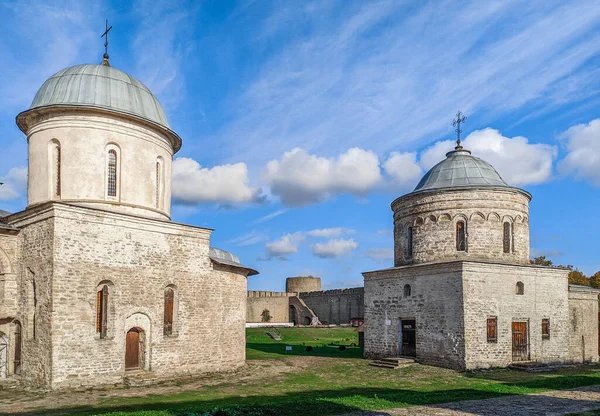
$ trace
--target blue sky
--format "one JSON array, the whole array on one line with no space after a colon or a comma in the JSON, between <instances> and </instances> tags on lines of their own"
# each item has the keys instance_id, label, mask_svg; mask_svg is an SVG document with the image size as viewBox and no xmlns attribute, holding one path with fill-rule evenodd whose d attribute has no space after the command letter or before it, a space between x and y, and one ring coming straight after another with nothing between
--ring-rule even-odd
<instances>
[{"instance_id":1,"label":"blue sky","mask_svg":"<svg viewBox=\"0 0 600 416\"><path fill-rule=\"evenodd\" d=\"M321 276L327 288L362 285L361 272L392 266L392 218L389 202L414 188L421 176L453 146L452 116L460 109L469 116L464 128L465 144L474 154L493 164L508 183L531 191L531 254L545 254L557 263L573 264L589 275L600 270L598 250L600 185L600 9L594 1L403 2L397 1L208 1L2 2L3 35L0 41L0 181L0 208L15 212L26 207L26 140L13 121L17 113L26 109L44 80L65 66L102 61L104 17L111 22L110 64L133 75L147 85L162 102L172 127L184 139L174 164L173 220L213 228L212 245L234 252L262 274L249 279L249 289L284 290L284 277L307 274Z\"/></svg>"}]
</instances>

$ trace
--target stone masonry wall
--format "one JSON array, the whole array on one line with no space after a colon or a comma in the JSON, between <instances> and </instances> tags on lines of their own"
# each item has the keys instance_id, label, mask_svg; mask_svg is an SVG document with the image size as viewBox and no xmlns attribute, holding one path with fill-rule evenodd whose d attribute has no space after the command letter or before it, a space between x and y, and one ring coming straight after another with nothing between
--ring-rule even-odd
<instances>
[{"instance_id":1,"label":"stone masonry wall","mask_svg":"<svg viewBox=\"0 0 600 416\"><path fill-rule=\"evenodd\" d=\"M480 262L464 262L463 290L464 294L464 320L467 369L508 366L512 361L512 321L526 321L528 326L530 359L542 362L556 362L569 361L569 322L567 278L568 271L536 266L526 266L499 264ZM497 317L497 342L487 342L487 318ZM550 339L542 339L542 318L550 318ZM517 281L524 283L524 295L515 294Z\"/></svg>"},{"instance_id":2,"label":"stone masonry wall","mask_svg":"<svg viewBox=\"0 0 600 416\"><path fill-rule=\"evenodd\" d=\"M598 324L598 304L600 291L583 287L571 286L569 289L569 327L570 351L571 359L576 362L593 361L598 361L599 347L598 345L600 328Z\"/></svg>"},{"instance_id":3,"label":"stone masonry wall","mask_svg":"<svg viewBox=\"0 0 600 416\"><path fill-rule=\"evenodd\" d=\"M21 337L22 341L21 358L21 380L27 385L50 385L52 377L52 328L53 296L52 284L55 222L49 213L45 212L34 218L16 219L17 215L9 217L8 221L14 221L14 225L22 228L19 234L20 258L15 265L17 276L17 311L16 318L21 324ZM14 343L14 326L11 339ZM10 354L14 360L14 349Z\"/></svg>"},{"instance_id":4,"label":"stone masonry wall","mask_svg":"<svg viewBox=\"0 0 600 416\"><path fill-rule=\"evenodd\" d=\"M290 322L289 311L289 297L294 294L289 294L284 292L250 291L247 292L247 303L246 322L262 322L262 313L265 309L268 310L272 318L269 322L278 323L285 323Z\"/></svg>"},{"instance_id":5,"label":"stone masonry wall","mask_svg":"<svg viewBox=\"0 0 600 416\"><path fill-rule=\"evenodd\" d=\"M19 312L20 302L20 294L18 287L20 264L20 253L19 236L15 230L6 231L0 228L0 337L7 337L9 346L6 356L7 364L4 369L0 368L0 378L11 376L14 370L15 337L14 332L15 327L14 322Z\"/></svg>"},{"instance_id":6,"label":"stone masonry wall","mask_svg":"<svg viewBox=\"0 0 600 416\"><path fill-rule=\"evenodd\" d=\"M486 259L505 262L527 264L529 260L529 197L517 190L470 190L461 191L448 191L417 194L396 200L392 205L394 216L394 232L395 266L443 260L460 259ZM467 251L456 251L456 224L459 220L466 223L467 243ZM503 224L506 220L513 225L513 246L510 253L503 253ZM409 256L408 243L408 230L410 226L413 230L413 254Z\"/></svg>"},{"instance_id":7,"label":"stone masonry wall","mask_svg":"<svg viewBox=\"0 0 600 416\"><path fill-rule=\"evenodd\" d=\"M120 382L124 374L125 336L130 327L140 327L145 333L145 368L161 378L234 369L245 364L244 333L247 283L245 273L238 269L213 265L208 256L210 230L96 210L52 203L46 212L54 218L54 237L44 234L44 243L54 247L54 278L52 282L53 299L51 339L45 340L47 345L52 345L52 387L61 387ZM109 329L107 338L101 340L96 331L96 291L104 284L109 285ZM173 336L163 335L164 291L168 284L175 288L175 314Z\"/></svg>"},{"instance_id":8,"label":"stone masonry wall","mask_svg":"<svg viewBox=\"0 0 600 416\"><path fill-rule=\"evenodd\" d=\"M364 288L351 288L349 289L338 289L314 292L302 292L298 295L306 304L318 317L321 323L326 324L349 324L352 318L364 318Z\"/></svg>"},{"instance_id":9,"label":"stone masonry wall","mask_svg":"<svg viewBox=\"0 0 600 416\"><path fill-rule=\"evenodd\" d=\"M363 273L365 280L365 357L394 357L400 355L398 322L399 318L414 318L416 322L416 359L424 363L460 369L464 368L463 308L461 269L460 262L446 262L442 263L406 267ZM404 296L404 286L407 284L411 286L411 293L409 297Z\"/></svg>"}]
</instances>

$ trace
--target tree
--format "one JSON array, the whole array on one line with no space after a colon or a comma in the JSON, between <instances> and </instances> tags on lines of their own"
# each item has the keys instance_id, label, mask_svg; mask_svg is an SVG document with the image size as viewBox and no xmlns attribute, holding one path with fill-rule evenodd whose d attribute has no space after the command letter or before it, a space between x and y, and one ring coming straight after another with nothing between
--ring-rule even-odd
<instances>
[{"instance_id":1,"label":"tree","mask_svg":"<svg viewBox=\"0 0 600 416\"><path fill-rule=\"evenodd\" d=\"M577 269L570 271L568 277L568 284L589 286L590 282L588 278L580 271L580 270Z\"/></svg>"},{"instance_id":2,"label":"tree","mask_svg":"<svg viewBox=\"0 0 600 416\"><path fill-rule=\"evenodd\" d=\"M594 288L600 289L600 270L590 277L589 282L590 286Z\"/></svg>"},{"instance_id":3,"label":"tree","mask_svg":"<svg viewBox=\"0 0 600 416\"><path fill-rule=\"evenodd\" d=\"M552 260L548 259L546 259L546 256L542 256L544 255L536 257L535 258L530 260L530 264L532 264L544 266L552 266L553 264Z\"/></svg>"},{"instance_id":4,"label":"tree","mask_svg":"<svg viewBox=\"0 0 600 416\"><path fill-rule=\"evenodd\" d=\"M261 321L264 322L270 322L272 318L271 314L270 316L270 312L268 309L264 309L262 313L261 314Z\"/></svg>"}]
</instances>

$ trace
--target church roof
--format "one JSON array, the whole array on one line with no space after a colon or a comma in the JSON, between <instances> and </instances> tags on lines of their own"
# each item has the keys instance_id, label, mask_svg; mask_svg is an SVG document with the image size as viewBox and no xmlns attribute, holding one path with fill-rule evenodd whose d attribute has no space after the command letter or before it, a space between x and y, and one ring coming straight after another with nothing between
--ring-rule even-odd
<instances>
[{"instance_id":1,"label":"church roof","mask_svg":"<svg viewBox=\"0 0 600 416\"><path fill-rule=\"evenodd\" d=\"M234 254L224 250L219 249L214 247L209 247L209 257L217 263L230 266L237 267L245 269L249 271L248 276L255 275L259 272L247 266L242 265L239 259L239 257Z\"/></svg>"},{"instance_id":2,"label":"church roof","mask_svg":"<svg viewBox=\"0 0 600 416\"><path fill-rule=\"evenodd\" d=\"M472 156L470 151L462 149L462 147L446 154L446 158L429 170L421 180L413 191L413 193L421 191L454 188L484 187L488 186L497 187L505 187L510 188L494 168L493 166L479 158Z\"/></svg>"},{"instance_id":3,"label":"church roof","mask_svg":"<svg viewBox=\"0 0 600 416\"><path fill-rule=\"evenodd\" d=\"M95 107L111 110L117 112L140 117L158 124L169 129L169 124L163 109L158 101L147 87L135 78L122 71L107 65L85 64L74 66L61 70L46 80L36 94L30 109L59 105Z\"/></svg>"}]
</instances>

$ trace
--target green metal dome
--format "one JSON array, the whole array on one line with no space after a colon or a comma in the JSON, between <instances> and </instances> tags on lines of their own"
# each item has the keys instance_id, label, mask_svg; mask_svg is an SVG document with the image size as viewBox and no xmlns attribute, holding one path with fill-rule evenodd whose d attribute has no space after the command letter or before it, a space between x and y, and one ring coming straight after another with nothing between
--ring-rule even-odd
<instances>
[{"instance_id":1,"label":"green metal dome","mask_svg":"<svg viewBox=\"0 0 600 416\"><path fill-rule=\"evenodd\" d=\"M504 187L511 188L501 177L495 169L488 163L476 157L472 156L470 151L465 150L457 145L457 149L446 154L446 159L442 161L429 170L421 180L413 191L413 193L430 190L434 190L475 187Z\"/></svg>"},{"instance_id":2,"label":"green metal dome","mask_svg":"<svg viewBox=\"0 0 600 416\"><path fill-rule=\"evenodd\" d=\"M30 109L59 105L90 107L96 107L144 118L169 129L169 124L163 109L158 101L146 86L136 79L124 72L107 65L85 64L74 66L61 70L46 80L36 94Z\"/></svg>"}]
</instances>

